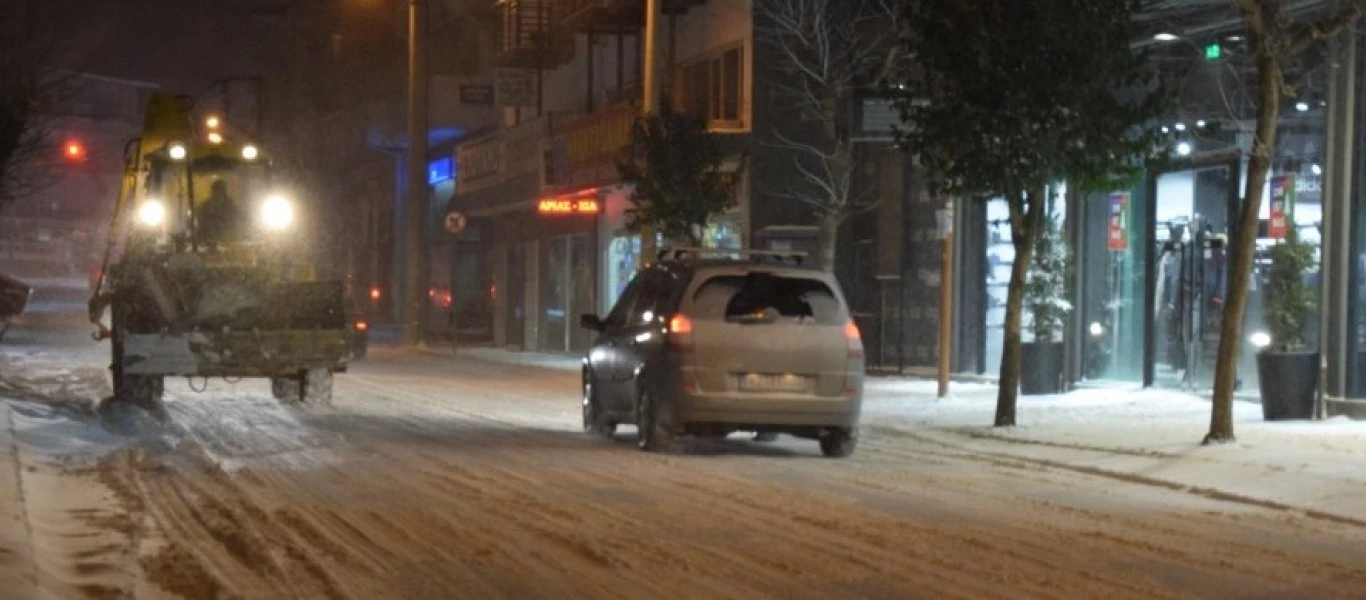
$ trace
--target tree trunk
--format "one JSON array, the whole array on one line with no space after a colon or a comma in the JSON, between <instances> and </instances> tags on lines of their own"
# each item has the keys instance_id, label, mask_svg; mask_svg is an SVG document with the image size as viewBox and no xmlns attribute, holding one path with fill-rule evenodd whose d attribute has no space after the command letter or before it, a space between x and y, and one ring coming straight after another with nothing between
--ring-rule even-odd
<instances>
[{"instance_id":1,"label":"tree trunk","mask_svg":"<svg viewBox=\"0 0 1366 600\"><path fill-rule=\"evenodd\" d=\"M1215 375L1210 429L1204 440L1205 444L1230 442L1235 440L1232 416L1233 396L1237 381L1237 370L1243 335L1243 327L1259 222L1259 212L1276 138L1283 78L1278 60L1264 49L1257 55L1258 83L1258 98L1256 131L1248 169L1244 199L1239 212L1237 229L1234 233L1227 298L1222 319Z\"/></svg>"},{"instance_id":2,"label":"tree trunk","mask_svg":"<svg viewBox=\"0 0 1366 600\"><path fill-rule=\"evenodd\" d=\"M1008 198L1011 212L1012 238L1015 254L1009 284L1004 327L1002 360L999 372L999 384L997 406L994 425L1000 427L1016 425L1016 406L1019 389L1022 319L1025 283L1032 258L1034 244L1044 210L1044 193L1041 189L1030 192L1026 198Z\"/></svg>"},{"instance_id":3,"label":"tree trunk","mask_svg":"<svg viewBox=\"0 0 1366 600\"><path fill-rule=\"evenodd\" d=\"M833 272L837 254L837 246L839 229L843 219L836 215L826 215L819 225L817 244L817 264L821 269Z\"/></svg>"}]
</instances>

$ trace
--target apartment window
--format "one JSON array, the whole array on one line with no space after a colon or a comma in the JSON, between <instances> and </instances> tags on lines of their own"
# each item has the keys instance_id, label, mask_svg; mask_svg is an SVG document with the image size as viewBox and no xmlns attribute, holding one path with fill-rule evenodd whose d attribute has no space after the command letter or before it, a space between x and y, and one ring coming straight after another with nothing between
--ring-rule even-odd
<instances>
[{"instance_id":1,"label":"apartment window","mask_svg":"<svg viewBox=\"0 0 1366 600\"><path fill-rule=\"evenodd\" d=\"M683 98L682 109L705 118L711 127L728 128L742 127L741 98L744 90L742 72L742 48L736 47L686 64L682 70Z\"/></svg>"}]
</instances>

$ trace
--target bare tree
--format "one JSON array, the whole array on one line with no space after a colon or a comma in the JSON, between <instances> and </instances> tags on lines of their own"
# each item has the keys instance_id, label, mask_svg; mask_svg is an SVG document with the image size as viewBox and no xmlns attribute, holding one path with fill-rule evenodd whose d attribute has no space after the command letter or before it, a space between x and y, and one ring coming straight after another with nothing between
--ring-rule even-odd
<instances>
[{"instance_id":1,"label":"bare tree","mask_svg":"<svg viewBox=\"0 0 1366 600\"><path fill-rule=\"evenodd\" d=\"M1256 121L1243 202L1240 207L1230 263L1229 293L1222 320L1216 367L1210 430L1204 440L1206 444L1234 441L1232 405L1237 379L1237 370L1259 219L1259 212L1276 143L1281 104L1285 98L1297 96L1297 85L1286 77L1287 66L1312 46L1356 22L1366 10L1366 0L1354 0L1326 18L1307 24L1296 23L1284 13L1282 0L1232 0L1243 18L1256 65Z\"/></svg>"},{"instance_id":2,"label":"bare tree","mask_svg":"<svg viewBox=\"0 0 1366 600\"><path fill-rule=\"evenodd\" d=\"M779 105L796 112L796 118L774 132L773 145L791 152L794 177L784 196L808 206L819 220L819 263L826 268L833 268L839 227L852 215L872 207L876 199L856 192L853 181L857 163L848 110L858 90L881 88L895 71L902 56L898 42L900 15L892 0L753 0L756 38L777 52L780 62L775 66L781 76L763 84L773 90Z\"/></svg>"},{"instance_id":3,"label":"bare tree","mask_svg":"<svg viewBox=\"0 0 1366 600\"><path fill-rule=\"evenodd\" d=\"M11 0L0 7L0 208L19 198L33 194L55 181L60 155L53 125L70 89L58 65L55 4L34 0Z\"/></svg>"}]
</instances>

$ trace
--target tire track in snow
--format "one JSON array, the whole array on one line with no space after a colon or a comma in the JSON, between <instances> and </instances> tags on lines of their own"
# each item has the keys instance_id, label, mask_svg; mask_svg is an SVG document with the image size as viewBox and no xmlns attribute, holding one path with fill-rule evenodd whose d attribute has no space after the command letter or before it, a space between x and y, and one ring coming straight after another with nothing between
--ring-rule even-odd
<instances>
[{"instance_id":1,"label":"tire track in snow","mask_svg":"<svg viewBox=\"0 0 1366 600\"><path fill-rule=\"evenodd\" d=\"M685 489L689 487L696 487L695 482L688 482L681 484L675 484L675 488L681 488ZM805 539L810 537L809 534L806 534L797 536L794 542L801 543ZM770 562L766 564L758 565L761 567L770 567L770 568L778 566L777 564ZM858 551L866 552L868 550L865 548L854 549L854 553L856 556ZM828 527L821 527L820 524L816 524L818 529L828 529ZM812 551L819 551L823 549L817 548L811 547ZM504 423L500 421L496 424L506 427ZM763 512L762 506L759 511L755 512ZM724 509L718 512L724 513ZM782 525L779 523L775 523L775 525ZM830 549L826 548L824 550L828 551ZM885 573L877 573L881 574L885 575ZM725 507L728 508L734 508L732 507Z\"/></svg>"},{"instance_id":2,"label":"tire track in snow","mask_svg":"<svg viewBox=\"0 0 1366 600\"><path fill-rule=\"evenodd\" d=\"M189 440L177 454L139 465L133 472L165 533L182 555L180 565L204 565L207 577L249 597L329 597L328 584L353 598L498 597L949 597L1184 597L1182 590L1229 590L1225 578L1293 585L1283 574L1306 563L1310 556L1248 542L1228 544L1229 516L1162 512L1124 513L1094 506L1097 476L1014 460L983 461L915 440L865 439L865 450L846 462L790 456L789 445L762 446L722 443L714 456L655 455L578 434L574 375L554 373L505 382L485 375L399 377L384 375L339 378L337 408L293 410L250 402L227 412L211 398L179 399L171 413ZM1354 584L1349 564L1310 569L1306 579ZM1252 530L1293 535L1291 526L1250 519ZM236 556L273 555L275 564L247 570ZM1143 568L1177 562L1189 562L1190 572L1150 574ZM860 503L871 497L888 507L907 506L909 515ZM1267 574L1249 571L1262 561L1282 561ZM1218 526L1214 539L1190 535ZM1048 501L1080 492L1076 502ZM1174 549L1209 560L1170 555ZM192 455L198 443L207 455Z\"/></svg>"}]
</instances>

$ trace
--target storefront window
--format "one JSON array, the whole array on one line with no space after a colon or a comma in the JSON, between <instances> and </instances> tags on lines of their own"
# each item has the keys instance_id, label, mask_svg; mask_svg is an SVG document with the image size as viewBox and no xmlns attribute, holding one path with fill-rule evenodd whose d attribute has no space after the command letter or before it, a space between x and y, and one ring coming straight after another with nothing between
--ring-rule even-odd
<instances>
[{"instance_id":1,"label":"storefront window","mask_svg":"<svg viewBox=\"0 0 1366 600\"><path fill-rule=\"evenodd\" d=\"M742 237L740 232L741 216L733 213L713 218L704 231L702 241L703 247L723 249L738 249L742 247Z\"/></svg>"},{"instance_id":2,"label":"storefront window","mask_svg":"<svg viewBox=\"0 0 1366 600\"><path fill-rule=\"evenodd\" d=\"M1314 267L1302 274L1302 284L1315 294L1315 310L1304 333L1306 348L1317 349L1319 345L1318 317L1322 241L1322 170L1317 161L1317 143L1322 136L1302 136L1288 135L1281 148L1282 159L1273 168L1260 210L1260 225L1258 233L1253 276L1248 304L1242 352L1239 363L1239 377L1242 391L1255 392L1259 387L1255 356L1259 349L1254 342L1264 333L1270 333L1265 317L1269 301L1270 249L1284 238L1286 231L1277 229L1282 215L1287 225L1293 224L1301 241L1315 247ZM1272 199L1279 200L1277 225L1272 225ZM1309 162L1300 158L1307 155L1316 156Z\"/></svg>"},{"instance_id":3,"label":"storefront window","mask_svg":"<svg viewBox=\"0 0 1366 600\"><path fill-rule=\"evenodd\" d=\"M988 224L986 240L987 263L985 273L985 342L984 363L989 371L997 368L1000 364L1003 350L1005 317L1009 285L1015 254L1010 222L1009 206L1004 198L993 198L987 201L986 214ZM1060 218L1065 212L1066 185L1059 185L1050 204L1052 213ZM1025 342L1033 338L1028 326L1031 319L1027 306L1021 320L1024 327L1022 334Z\"/></svg>"},{"instance_id":4,"label":"storefront window","mask_svg":"<svg viewBox=\"0 0 1366 600\"><path fill-rule=\"evenodd\" d=\"M1144 216L1147 212L1146 184L1139 184L1132 189L1088 196L1084 205L1080 246L1075 254L1080 281L1080 301L1078 305L1085 328L1085 341L1077 345L1082 354L1081 379L1087 381L1141 382L1143 375L1143 348L1146 302L1146 260L1147 238Z\"/></svg>"},{"instance_id":5,"label":"storefront window","mask_svg":"<svg viewBox=\"0 0 1366 600\"><path fill-rule=\"evenodd\" d=\"M604 303L600 308L600 312L605 314L617 300L635 273L637 268L641 249L641 240L639 235L620 234L613 237L609 244L607 255L607 270L605 278L607 288Z\"/></svg>"},{"instance_id":6,"label":"storefront window","mask_svg":"<svg viewBox=\"0 0 1366 600\"><path fill-rule=\"evenodd\" d=\"M988 226L986 242L987 250L985 320L985 343L984 364L989 371L997 368L1001 363L1007 295L1015 251L1013 247L1008 203L1003 199L998 197L987 202L987 216Z\"/></svg>"},{"instance_id":7,"label":"storefront window","mask_svg":"<svg viewBox=\"0 0 1366 600\"><path fill-rule=\"evenodd\" d=\"M1231 140L1222 146L1206 141L1214 152L1194 156L1176 170L1151 174L1132 190L1091 197L1084 211L1083 253L1079 253L1083 316L1089 338L1082 348L1082 380L1144 382L1157 387L1204 392L1212 389L1224 306L1232 290L1228 289L1230 244L1246 182L1247 162L1223 151L1236 146ZM1283 132L1261 206L1255 256L1238 362L1237 391L1246 394L1255 393L1259 385L1256 366L1257 344L1267 333L1266 317L1269 251L1285 234L1271 226L1273 185L1278 189L1275 196L1303 240L1317 248L1321 246L1322 207L1319 156L1322 128L1306 127L1314 121L1298 116L1296 130ZM1304 274L1304 286L1319 293L1318 266ZM1305 338L1310 347L1318 347L1317 316L1313 316ZM1153 264L1143 264L1150 251ZM1241 146L1250 138L1237 136Z\"/></svg>"},{"instance_id":8,"label":"storefront window","mask_svg":"<svg viewBox=\"0 0 1366 600\"><path fill-rule=\"evenodd\" d=\"M586 350L591 342L592 332L577 326L577 314L594 312L594 273L593 264L594 260L589 237L583 234L577 234L570 237L570 277L571 291L569 314L567 320L570 331L570 351L579 352Z\"/></svg>"},{"instance_id":9,"label":"storefront window","mask_svg":"<svg viewBox=\"0 0 1366 600\"><path fill-rule=\"evenodd\" d=\"M1160 174L1156 179L1155 213L1157 221L1149 232L1155 248L1154 281L1152 302L1154 347L1153 386L1201 390L1211 388L1227 289L1227 259L1230 234L1230 201L1237 181L1228 165L1213 165ZM1248 315L1260 315L1260 303L1254 297Z\"/></svg>"},{"instance_id":10,"label":"storefront window","mask_svg":"<svg viewBox=\"0 0 1366 600\"><path fill-rule=\"evenodd\" d=\"M567 350L568 303L570 290L569 279L569 236L553 238L549 245L546 265L542 273L542 316L540 348L548 352L561 352Z\"/></svg>"}]
</instances>

